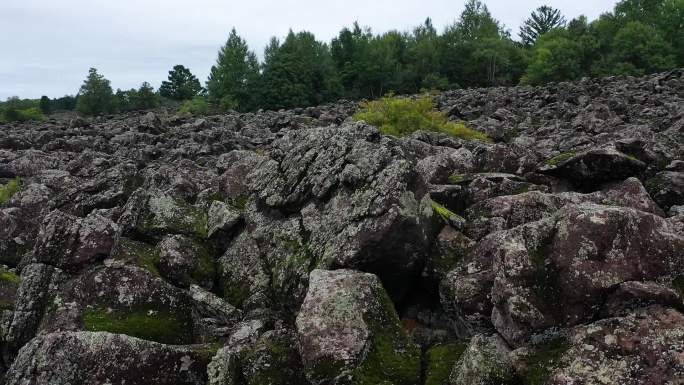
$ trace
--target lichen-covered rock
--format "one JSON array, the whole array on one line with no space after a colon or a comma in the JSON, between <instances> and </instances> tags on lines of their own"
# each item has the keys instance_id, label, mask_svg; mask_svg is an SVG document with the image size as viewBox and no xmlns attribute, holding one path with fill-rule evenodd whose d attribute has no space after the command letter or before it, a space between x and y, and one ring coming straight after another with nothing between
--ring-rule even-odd
<instances>
[{"instance_id":1,"label":"lichen-covered rock","mask_svg":"<svg viewBox=\"0 0 684 385\"><path fill-rule=\"evenodd\" d=\"M80 218L55 210L46 217L37 238L31 262L47 264L61 268L70 268L80 266L97 259L103 259L108 257L114 245L118 228L114 222L96 213L92 214L85 218Z\"/></svg>"},{"instance_id":2,"label":"lichen-covered rock","mask_svg":"<svg viewBox=\"0 0 684 385\"><path fill-rule=\"evenodd\" d=\"M625 181L608 186L602 190L587 194L572 192L558 193L554 194L532 191L515 195L500 196L478 202L469 208L467 214L468 220L467 233L475 239L480 239L486 235L495 231L505 230L552 215L566 204L591 203L629 207L662 216L665 214L650 197L648 193L639 180L635 178L630 178Z\"/></svg>"},{"instance_id":3,"label":"lichen-covered rock","mask_svg":"<svg viewBox=\"0 0 684 385\"><path fill-rule=\"evenodd\" d=\"M164 237L157 246L159 250L159 258L155 265L162 276L177 286L182 287L189 287L191 283L196 283L205 288L212 289L214 285L216 269L213 251L210 246L199 242L183 235L173 235Z\"/></svg>"},{"instance_id":4,"label":"lichen-covered rock","mask_svg":"<svg viewBox=\"0 0 684 385\"><path fill-rule=\"evenodd\" d=\"M225 235L237 224L238 224L242 216L241 212L237 209L221 201L213 201L209 209L207 223L208 221L208 231L207 236L212 237L215 235Z\"/></svg>"},{"instance_id":5,"label":"lichen-covered rock","mask_svg":"<svg viewBox=\"0 0 684 385\"><path fill-rule=\"evenodd\" d=\"M681 356L684 349L684 315L677 311L659 306L650 306L621 317L603 319L588 325L575 328L571 333L567 350L561 356L555 368L551 370L545 383L552 385L568 385L577 383L619 385L655 384L662 385L679 383L684 376L684 361Z\"/></svg>"},{"instance_id":6,"label":"lichen-covered rock","mask_svg":"<svg viewBox=\"0 0 684 385\"><path fill-rule=\"evenodd\" d=\"M229 346L219 350L208 367L209 379L208 385L239 385L243 384L252 385L270 384L275 385L306 384L299 354L296 348L296 339L292 331L284 330L272 330L262 334L260 338L253 344L236 348Z\"/></svg>"},{"instance_id":7,"label":"lichen-covered rock","mask_svg":"<svg viewBox=\"0 0 684 385\"><path fill-rule=\"evenodd\" d=\"M647 189L653 198L664 211L669 211L671 207L679 205L684 205L684 172L665 171L658 174L646 182Z\"/></svg>"},{"instance_id":8,"label":"lichen-covered rock","mask_svg":"<svg viewBox=\"0 0 684 385\"><path fill-rule=\"evenodd\" d=\"M418 348L411 342L402 327L390 300L377 277L371 274L345 270L328 271L314 270L311 274L308 293L296 321L299 346L308 380L314 384L373 384L384 383L400 385L408 385L418 383L420 375L420 356Z\"/></svg>"},{"instance_id":9,"label":"lichen-covered rock","mask_svg":"<svg viewBox=\"0 0 684 385\"><path fill-rule=\"evenodd\" d=\"M591 189L605 182L625 179L629 177L637 176L646 169L646 164L633 156L627 155L613 148L600 148L579 152L566 152L549 159L539 170L539 172L557 176L570 181L579 188Z\"/></svg>"},{"instance_id":10,"label":"lichen-covered rock","mask_svg":"<svg viewBox=\"0 0 684 385\"><path fill-rule=\"evenodd\" d=\"M7 374L5 383L9 385L34 385L43 384L66 385L116 384L139 385L157 384L162 385L205 385L207 380L206 367L212 354L203 347L189 347L165 345L122 335L106 333L76 332L64 332L45 335L36 338L22 348Z\"/></svg>"},{"instance_id":11,"label":"lichen-covered rock","mask_svg":"<svg viewBox=\"0 0 684 385\"><path fill-rule=\"evenodd\" d=\"M334 128L319 128L291 132L275 142L269 154L271 159L263 163L248 176L250 190L258 197L260 214L276 218L284 213L294 213L294 219L299 218L309 247L322 266L337 268L349 268L376 273L394 297L401 297L407 288L403 281L420 273L420 266L432 235L432 215L426 184L413 168L414 162L404 151L398 142L380 136L376 128L358 123ZM358 169L358 181L351 185L340 180L343 171L350 163ZM270 207L278 211L268 211L260 206ZM261 232L259 227L249 232Z\"/></svg>"},{"instance_id":12,"label":"lichen-covered rock","mask_svg":"<svg viewBox=\"0 0 684 385\"><path fill-rule=\"evenodd\" d=\"M125 211L118 222L123 235L128 235L145 239L159 240L166 234L181 234L201 238L205 238L207 234L207 220L206 213L201 209L188 204L157 189L144 190L140 189L131 195L125 207Z\"/></svg>"},{"instance_id":13,"label":"lichen-covered rock","mask_svg":"<svg viewBox=\"0 0 684 385\"><path fill-rule=\"evenodd\" d=\"M54 298L56 289L67 277L63 271L54 267L42 264L28 264L22 271L20 277L20 284L16 296L13 316L5 340L8 346L4 347L9 351L10 356L14 356L18 349L35 336L38 331L45 310L49 302Z\"/></svg>"},{"instance_id":14,"label":"lichen-covered rock","mask_svg":"<svg viewBox=\"0 0 684 385\"><path fill-rule=\"evenodd\" d=\"M192 302L188 294L154 275L148 271L137 267L124 265L121 261L107 260L104 265L90 268L59 286L41 325L41 329L46 332L81 330L102 331L125 334L153 341L172 344L187 344L193 342Z\"/></svg>"},{"instance_id":15,"label":"lichen-covered rock","mask_svg":"<svg viewBox=\"0 0 684 385\"><path fill-rule=\"evenodd\" d=\"M509 356L510 349L504 340L498 335L487 336L481 335L477 335L471 339L467 347L453 367L449 379L449 385L487 385L491 384L504 385L513 385L518 383L518 379L510 361Z\"/></svg>"},{"instance_id":16,"label":"lichen-covered rock","mask_svg":"<svg viewBox=\"0 0 684 385\"><path fill-rule=\"evenodd\" d=\"M495 279L491 292L493 305L492 320L495 327L509 343L519 347L533 333L552 326L572 325L590 320L597 315L604 300L614 286L627 281L652 280L684 272L684 236L675 234L670 223L663 218L632 209L588 204L566 206L555 216L506 231L494 233L481 242L476 253L492 259Z\"/></svg>"}]
</instances>

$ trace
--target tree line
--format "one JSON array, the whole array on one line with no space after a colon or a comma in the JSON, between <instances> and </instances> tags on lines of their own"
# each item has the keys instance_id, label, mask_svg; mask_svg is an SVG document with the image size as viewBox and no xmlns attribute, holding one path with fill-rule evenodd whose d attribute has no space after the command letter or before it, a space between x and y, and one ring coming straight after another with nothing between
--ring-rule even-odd
<instances>
[{"instance_id":1,"label":"tree line","mask_svg":"<svg viewBox=\"0 0 684 385\"><path fill-rule=\"evenodd\" d=\"M459 18L439 33L429 19L412 30L403 32L395 30L380 34L358 24L343 29L328 43L317 40L312 32L289 32L285 39L272 38L260 62L245 40L233 29L222 47L204 87L188 68L176 65L156 93L147 82L138 89L113 91L109 82L93 68L76 96L35 101L33 112L47 113L56 109L75 109L82 114L91 115L153 108L168 100L182 102L181 112L194 114L232 110L242 111L289 108L326 103L340 98L355 99L374 99L389 93L411 94L425 90L491 86L534 85L612 75L641 75L684 66L684 0L622 0L609 12L590 22L584 15L568 21L559 10L546 6L538 7L521 26L517 40L489 11L481 0L468 0ZM15 98L10 104L20 102Z\"/></svg>"}]
</instances>

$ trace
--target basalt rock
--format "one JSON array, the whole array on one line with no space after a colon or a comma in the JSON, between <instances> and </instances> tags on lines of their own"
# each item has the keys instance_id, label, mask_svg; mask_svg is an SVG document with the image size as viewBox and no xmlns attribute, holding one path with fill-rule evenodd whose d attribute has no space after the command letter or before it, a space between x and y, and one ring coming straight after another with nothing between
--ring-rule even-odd
<instances>
[{"instance_id":1,"label":"basalt rock","mask_svg":"<svg viewBox=\"0 0 684 385\"><path fill-rule=\"evenodd\" d=\"M681 378L681 313L684 309L684 216L681 175L684 171L684 69L642 77L612 77L543 86L453 90L433 95L437 108L452 119L491 136L492 142L466 140L434 132L417 132L402 138L385 136L375 127L352 119L360 105L346 100L315 107L198 117L173 116L162 110L84 119L56 115L45 121L0 125L0 189L11 180L20 190L0 195L0 383L17 384L380 384L393 385L491 383L555 384L626 383L676 384Z\"/></svg>"}]
</instances>

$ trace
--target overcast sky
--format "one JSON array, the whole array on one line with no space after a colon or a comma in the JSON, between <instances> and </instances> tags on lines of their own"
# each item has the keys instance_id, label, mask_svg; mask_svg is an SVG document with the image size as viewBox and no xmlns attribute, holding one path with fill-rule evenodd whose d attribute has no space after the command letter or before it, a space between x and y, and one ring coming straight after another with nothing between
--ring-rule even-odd
<instances>
[{"instance_id":1,"label":"overcast sky","mask_svg":"<svg viewBox=\"0 0 684 385\"><path fill-rule=\"evenodd\" d=\"M142 81L150 81L155 88L166 78L169 69L176 64L187 65L204 84L219 47L224 43L233 25L260 57L271 36L283 37L289 29L312 31L319 40L329 41L342 28L358 20L361 25L372 27L374 32L383 32L391 29L408 30L430 16L439 31L458 17L463 8L464 0L311 0L79 0L0 0L0 100L15 95L25 98L37 98L43 95L55 97L76 93L90 67L95 67L111 81L113 88L127 89L139 86ZM534 8L545 3L560 9L569 19L584 13L591 20L614 7L615 0L488 0L487 4L492 14L516 35L520 24Z\"/></svg>"}]
</instances>

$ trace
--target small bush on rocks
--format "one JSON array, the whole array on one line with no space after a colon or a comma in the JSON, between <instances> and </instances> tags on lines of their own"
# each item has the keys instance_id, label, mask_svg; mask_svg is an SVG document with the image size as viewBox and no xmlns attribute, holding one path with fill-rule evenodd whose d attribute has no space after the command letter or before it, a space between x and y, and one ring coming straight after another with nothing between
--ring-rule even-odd
<instances>
[{"instance_id":1,"label":"small bush on rocks","mask_svg":"<svg viewBox=\"0 0 684 385\"><path fill-rule=\"evenodd\" d=\"M439 132L461 139L487 141L491 140L487 135L469 128L462 123L451 122L444 113L435 110L433 101L428 95L417 99L393 97L387 97L374 101L364 103L361 111L354 116L355 120L363 120L378 127L383 134L401 137L420 130Z\"/></svg>"}]
</instances>

